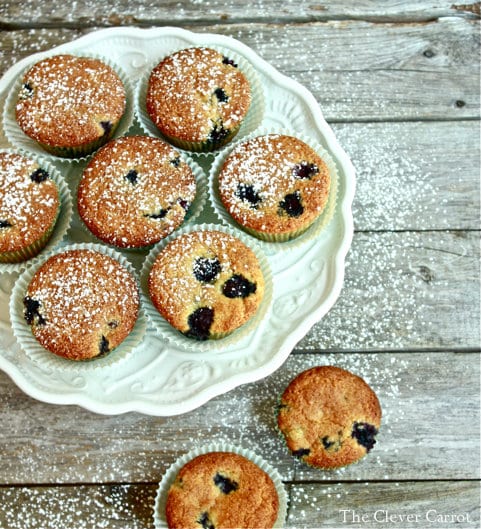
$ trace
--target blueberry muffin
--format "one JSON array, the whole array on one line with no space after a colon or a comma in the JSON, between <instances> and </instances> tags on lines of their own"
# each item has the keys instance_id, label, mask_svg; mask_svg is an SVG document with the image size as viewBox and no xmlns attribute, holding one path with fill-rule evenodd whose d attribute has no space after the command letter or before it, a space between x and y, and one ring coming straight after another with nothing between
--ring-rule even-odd
<instances>
[{"instance_id":1,"label":"blueberry muffin","mask_svg":"<svg viewBox=\"0 0 481 529\"><path fill-rule=\"evenodd\" d=\"M39 163L22 155L10 152L0 152L0 263L15 263L24 261L38 254L45 246L50 238L55 226L60 210L60 201L58 187L49 174Z\"/></svg>"},{"instance_id":2,"label":"blueberry muffin","mask_svg":"<svg viewBox=\"0 0 481 529\"><path fill-rule=\"evenodd\" d=\"M136 248L148 246L156 243L168 235L182 224L196 195L196 181L192 170L186 161L181 158L179 152L161 139L143 136L132 136L112 140L97 152L84 170L78 189L78 209L80 216L91 232L103 242L124 248Z\"/></svg>"},{"instance_id":3,"label":"blueberry muffin","mask_svg":"<svg viewBox=\"0 0 481 529\"><path fill-rule=\"evenodd\" d=\"M75 361L91 360L108 354L123 342L133 329L137 319L139 310L139 294L136 281L127 269L114 259L100 252L88 249L70 249L48 258L35 273L30 281L23 301L24 307L24 317L37 341L47 350L59 356Z\"/></svg>"},{"instance_id":4,"label":"blueberry muffin","mask_svg":"<svg viewBox=\"0 0 481 529\"><path fill-rule=\"evenodd\" d=\"M247 78L234 61L215 50L204 47L194 47L178 51L164 58L150 73L146 96L146 110L152 121L166 139L179 147L194 151L210 151L218 148L230 141L237 133L249 109L251 102L251 87Z\"/></svg>"},{"instance_id":5,"label":"blueberry muffin","mask_svg":"<svg viewBox=\"0 0 481 529\"><path fill-rule=\"evenodd\" d=\"M231 452L211 452L196 457L184 465L180 470L173 485L169 488L166 504L166 516L167 524L170 529L188 528L225 529L229 528L246 529L260 528L264 529L273 528L278 515L279 498L271 477L249 459Z\"/></svg>"},{"instance_id":6,"label":"blueberry muffin","mask_svg":"<svg viewBox=\"0 0 481 529\"><path fill-rule=\"evenodd\" d=\"M242 142L234 148L224 161L217 176L216 187L221 202L226 211L239 226L249 233L263 240L274 242L283 242L294 238L303 233L321 215L328 201L331 182L331 175L327 165L318 153L303 141L295 137L282 134L266 134Z\"/></svg>"},{"instance_id":7,"label":"blueberry muffin","mask_svg":"<svg viewBox=\"0 0 481 529\"><path fill-rule=\"evenodd\" d=\"M119 75L108 65L96 58L82 57L65 54L46 58L33 65L24 75L15 108L16 121L23 132L50 153L62 157L75 157L87 155L111 138L126 109L126 90Z\"/></svg>"},{"instance_id":8,"label":"blueberry muffin","mask_svg":"<svg viewBox=\"0 0 481 529\"><path fill-rule=\"evenodd\" d=\"M291 381L281 397L277 420L279 428L285 438L289 449L293 455L301 459L309 465L325 469L345 466L355 462L364 456L374 447L381 422L381 409L377 396L363 379L341 368L329 366L320 366L306 370Z\"/></svg>"},{"instance_id":9,"label":"blueberry muffin","mask_svg":"<svg viewBox=\"0 0 481 529\"><path fill-rule=\"evenodd\" d=\"M263 299L265 288L265 279L257 257L252 250L236 237L217 230L201 230L180 235L168 243L157 256L148 275L148 289L150 298L155 308L168 323L186 336L199 340L223 338L246 323L257 311Z\"/></svg>"}]
</instances>

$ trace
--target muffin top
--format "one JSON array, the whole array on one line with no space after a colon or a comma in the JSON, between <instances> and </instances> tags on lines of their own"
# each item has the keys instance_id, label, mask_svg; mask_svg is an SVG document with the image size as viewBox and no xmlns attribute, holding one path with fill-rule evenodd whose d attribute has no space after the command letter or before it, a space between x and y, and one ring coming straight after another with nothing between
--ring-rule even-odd
<instances>
[{"instance_id":1,"label":"muffin top","mask_svg":"<svg viewBox=\"0 0 481 529\"><path fill-rule=\"evenodd\" d=\"M275 486L270 476L249 459L231 452L211 452L196 457L182 467L168 493L166 505L166 516L168 527L172 529L181 528L207 527L218 529L228 528L247 529L258 528L267 529L273 527L278 516L279 500Z\"/></svg>"},{"instance_id":2,"label":"muffin top","mask_svg":"<svg viewBox=\"0 0 481 529\"><path fill-rule=\"evenodd\" d=\"M166 57L151 71L146 98L147 111L155 125L167 136L191 142L219 141L239 126L247 113L251 100L250 86L248 80L233 61L216 50L203 47L195 47L181 50Z\"/></svg>"},{"instance_id":3,"label":"muffin top","mask_svg":"<svg viewBox=\"0 0 481 529\"><path fill-rule=\"evenodd\" d=\"M60 205L59 192L56 184L50 177L49 173L40 166L37 162L19 154L4 152L0 152L0 252L15 252L31 245L45 234L56 220Z\"/></svg>"},{"instance_id":4,"label":"muffin top","mask_svg":"<svg viewBox=\"0 0 481 529\"><path fill-rule=\"evenodd\" d=\"M30 282L24 300L24 316L35 337L43 347L55 354L73 360L88 360L108 353L120 344L132 330L137 319L139 308L139 294L136 281L129 271L113 258L96 251L88 249L72 249L55 255L47 259L35 273Z\"/></svg>"},{"instance_id":5,"label":"muffin top","mask_svg":"<svg viewBox=\"0 0 481 529\"><path fill-rule=\"evenodd\" d=\"M80 216L93 234L104 242L120 247L141 247L156 243L181 225L196 195L196 181L190 166L181 158L179 152L161 139L143 136L132 136L112 140L95 154L84 171L78 190L78 208Z\"/></svg>"},{"instance_id":6,"label":"muffin top","mask_svg":"<svg viewBox=\"0 0 481 529\"><path fill-rule=\"evenodd\" d=\"M228 212L240 225L261 233L287 234L309 226L322 212L327 202L330 188L331 177L327 165L314 149L296 137L280 134L267 134L244 141L237 145L225 160L218 175L218 190L220 199Z\"/></svg>"},{"instance_id":7,"label":"muffin top","mask_svg":"<svg viewBox=\"0 0 481 529\"><path fill-rule=\"evenodd\" d=\"M259 262L254 252L236 237L216 230L205 230L180 235L168 243L157 256L150 271L148 281L149 294L154 306L167 321L178 330L188 336L200 340L221 337L241 326L255 314L263 298L265 282Z\"/></svg>"},{"instance_id":8,"label":"muffin top","mask_svg":"<svg viewBox=\"0 0 481 529\"><path fill-rule=\"evenodd\" d=\"M111 67L99 59L69 55L57 55L39 61L25 73L16 104L16 121L25 134L44 145L54 147L74 147L86 145L103 137L108 137L124 113L126 106L126 93L121 79Z\"/></svg>"},{"instance_id":9,"label":"muffin top","mask_svg":"<svg viewBox=\"0 0 481 529\"><path fill-rule=\"evenodd\" d=\"M363 379L341 368L330 366L319 366L304 371L291 381L281 397L278 415L278 425L286 440L291 453L310 465L327 469L351 464L361 458L373 448L381 420L381 409L377 396Z\"/></svg>"}]
</instances>

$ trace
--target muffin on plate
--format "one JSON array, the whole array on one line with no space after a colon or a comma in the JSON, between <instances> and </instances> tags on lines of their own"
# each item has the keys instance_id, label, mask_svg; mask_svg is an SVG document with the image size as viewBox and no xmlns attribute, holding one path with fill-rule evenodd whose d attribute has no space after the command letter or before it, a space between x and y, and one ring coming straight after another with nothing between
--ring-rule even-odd
<instances>
[{"instance_id":1,"label":"muffin on plate","mask_svg":"<svg viewBox=\"0 0 481 529\"><path fill-rule=\"evenodd\" d=\"M148 115L163 136L169 141L181 148L193 151L212 151L231 141L238 131L251 105L251 87L248 79L235 62L218 51L207 47L193 47L180 50L166 57L152 69L149 77L145 103Z\"/></svg>"},{"instance_id":2,"label":"muffin on plate","mask_svg":"<svg viewBox=\"0 0 481 529\"><path fill-rule=\"evenodd\" d=\"M304 141L294 136L273 133L254 137L241 142L228 154L217 175L214 187L225 210L241 228L260 239L271 242L281 242L290 240L300 235L308 229L322 213L328 201L331 184L331 175L328 166L320 155Z\"/></svg>"},{"instance_id":3,"label":"muffin on plate","mask_svg":"<svg viewBox=\"0 0 481 529\"><path fill-rule=\"evenodd\" d=\"M124 248L138 248L155 244L180 226L186 218L196 196L196 180L190 165L182 158L177 150L161 139L144 136L130 136L112 140L95 154L85 169L79 184L77 198L79 214L90 231L103 242Z\"/></svg>"},{"instance_id":4,"label":"muffin on plate","mask_svg":"<svg viewBox=\"0 0 481 529\"><path fill-rule=\"evenodd\" d=\"M338 367L330 366L317 366L301 373L290 382L281 397L277 418L278 426L284 437L291 453L309 465L325 469L340 467L356 462L364 456L374 447L381 422L381 408L376 394L362 378Z\"/></svg>"},{"instance_id":5,"label":"muffin on plate","mask_svg":"<svg viewBox=\"0 0 481 529\"><path fill-rule=\"evenodd\" d=\"M0 263L16 263L28 260L38 254L48 242L55 227L61 206L60 201L59 190L48 171L43 168L38 162L23 155L3 150L0 154Z\"/></svg>"},{"instance_id":6,"label":"muffin on plate","mask_svg":"<svg viewBox=\"0 0 481 529\"><path fill-rule=\"evenodd\" d=\"M101 59L63 54L42 59L35 64L24 74L15 107L15 118L22 131L48 152L57 156L70 158L88 155L111 138L126 109L126 92L125 87L118 73Z\"/></svg>"},{"instance_id":7,"label":"muffin on plate","mask_svg":"<svg viewBox=\"0 0 481 529\"><path fill-rule=\"evenodd\" d=\"M48 258L35 272L29 283L23 300L25 321L30 325L34 337L44 348L58 356L76 361L91 360L108 354L121 344L132 331L137 320L140 303L139 293L136 280L128 270L115 259L98 251L90 249L68 249Z\"/></svg>"},{"instance_id":8,"label":"muffin on plate","mask_svg":"<svg viewBox=\"0 0 481 529\"><path fill-rule=\"evenodd\" d=\"M167 524L170 529L203 527L216 529L229 528L247 529L258 528L268 529L274 527L278 515L279 499L275 486L270 476L253 462L241 455L230 452L210 452L198 456L186 463L179 471L175 481L168 491L166 506L166 516Z\"/></svg>"},{"instance_id":9,"label":"muffin on plate","mask_svg":"<svg viewBox=\"0 0 481 529\"><path fill-rule=\"evenodd\" d=\"M258 258L252 250L236 237L221 231L208 229L183 233L171 240L156 256L148 276L148 292L154 307L169 324L186 336L199 340L219 339L227 336L243 325L255 315L263 299L265 290L265 278Z\"/></svg>"}]
</instances>

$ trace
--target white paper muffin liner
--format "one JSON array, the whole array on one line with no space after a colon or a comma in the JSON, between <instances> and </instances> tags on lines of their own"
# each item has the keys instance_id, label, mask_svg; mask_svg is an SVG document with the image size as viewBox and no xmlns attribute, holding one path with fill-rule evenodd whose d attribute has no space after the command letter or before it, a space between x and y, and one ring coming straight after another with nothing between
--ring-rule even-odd
<instances>
[{"instance_id":1,"label":"white paper muffin liner","mask_svg":"<svg viewBox=\"0 0 481 529\"><path fill-rule=\"evenodd\" d=\"M208 181L210 202L218 219L223 223L239 230L243 230L248 236L255 239L268 256L280 251L291 250L319 236L333 218L337 202L339 179L336 163L328 151L316 141L306 135L296 131L277 128L259 128L253 133L225 148L216 156L209 173ZM224 162L231 152L240 144L250 139L268 134L282 134L295 137L307 144L316 151L326 164L330 172L331 180L329 195L325 208L317 219L301 234L287 241L274 241L264 240L251 234L235 221L223 205L218 192L218 175Z\"/></svg>"},{"instance_id":2,"label":"white paper muffin liner","mask_svg":"<svg viewBox=\"0 0 481 529\"><path fill-rule=\"evenodd\" d=\"M245 75L249 82L251 89L251 104L238 132L229 144L249 134L255 130L260 126L264 116L265 104L263 88L254 67L245 59L234 51L228 48L215 45L203 45L203 47L209 47L222 53L237 63L240 71ZM162 137L161 133L148 114L146 107L146 97L149 78L152 71L164 58L175 52L189 46L180 47L165 54L148 66L136 87L135 94L135 115L141 127L147 134L158 137ZM187 153L197 156L210 156L220 151L222 147L217 149L203 152L199 151L184 149ZM170 139L165 138L167 142Z\"/></svg>"},{"instance_id":3,"label":"white paper muffin liner","mask_svg":"<svg viewBox=\"0 0 481 529\"><path fill-rule=\"evenodd\" d=\"M0 263L0 274L5 273L18 273L25 269L32 261L40 256L53 251L62 241L70 227L73 211L72 197L68 186L58 169L46 160L38 156L29 156L28 154L12 149L2 149L1 152L8 152L20 154L25 157L37 162L40 166L47 171L52 179L56 184L59 192L60 206L59 214L53 231L45 247L40 251L38 255L19 263Z\"/></svg>"},{"instance_id":4,"label":"white paper muffin liner","mask_svg":"<svg viewBox=\"0 0 481 529\"><path fill-rule=\"evenodd\" d=\"M92 153L70 158L55 155L46 151L39 143L25 134L16 121L15 108L19 91L22 85L24 75L33 65L42 60L52 56L61 55L57 50L47 52L39 57L35 54L35 59L24 69L10 88L5 103L3 114L3 126L6 138L12 146L24 152L40 156L53 162L74 163L82 162L90 157ZM134 122L134 104L135 90L126 72L118 65L109 59L103 56L89 53L85 54L78 52L68 52L69 55L73 55L81 57L88 57L100 60L112 68L118 75L123 83L126 95L126 107L123 115L113 134L112 139L125 135L132 126Z\"/></svg>"},{"instance_id":5,"label":"white paper muffin liner","mask_svg":"<svg viewBox=\"0 0 481 529\"><path fill-rule=\"evenodd\" d=\"M13 332L22 349L33 362L46 369L65 371L72 373L82 373L103 368L109 368L128 357L141 342L144 336L147 326L147 322L142 305L142 301L139 290L140 303L138 317L133 329L123 342L108 354L91 360L81 361L70 360L59 356L47 350L38 342L24 318L23 300L29 284L39 267L50 257L69 250L80 249L85 249L97 251L115 259L131 273L137 281L137 275L132 265L121 253L105 245L86 243L79 243L64 246L57 250L39 258L34 259L31 265L20 275L13 288L10 300L10 315Z\"/></svg>"},{"instance_id":6,"label":"white paper muffin liner","mask_svg":"<svg viewBox=\"0 0 481 529\"><path fill-rule=\"evenodd\" d=\"M153 248L144 261L140 276L141 289L147 318L158 334L184 351L190 351L195 353L209 351L220 351L239 341L255 329L266 316L271 306L273 291L273 283L271 270L267 260L260 248L243 234L219 224L192 224L178 230ZM182 234L200 231L213 231L213 230L222 232L236 237L254 252L257 257L265 282L265 289L263 298L255 314L240 327L228 335L222 338L201 341L186 336L172 326L161 316L151 301L148 288L148 277L156 257L169 242Z\"/></svg>"},{"instance_id":7,"label":"white paper muffin liner","mask_svg":"<svg viewBox=\"0 0 481 529\"><path fill-rule=\"evenodd\" d=\"M212 452L231 452L249 459L268 475L273 481L279 500L278 517L273 527L277 529L285 527L284 526L287 513L288 499L281 477L277 470L261 457L251 450L238 446L222 442L219 442L196 448L181 457L173 464L169 468L160 482L155 499L154 510L154 523L155 529L168 529L165 513L166 504L168 492L171 486L174 482L178 473L184 465L197 456Z\"/></svg>"},{"instance_id":8,"label":"white paper muffin liner","mask_svg":"<svg viewBox=\"0 0 481 529\"><path fill-rule=\"evenodd\" d=\"M180 149L176 148L182 160L186 162L192 170L196 183L196 195L181 225L176 228L172 233L176 233L184 226L194 223L202 213L207 202L208 198L208 182L206 174L203 168L194 160ZM80 220L80 224L85 233L92 237L100 244L104 244L122 251L131 251L150 250L157 243L138 247L118 247L101 240L92 233L79 215Z\"/></svg>"}]
</instances>

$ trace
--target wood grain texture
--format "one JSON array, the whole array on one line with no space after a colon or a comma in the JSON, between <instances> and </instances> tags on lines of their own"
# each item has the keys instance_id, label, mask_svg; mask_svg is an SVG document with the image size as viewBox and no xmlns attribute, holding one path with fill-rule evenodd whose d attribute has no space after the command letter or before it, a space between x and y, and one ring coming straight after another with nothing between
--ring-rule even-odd
<instances>
[{"instance_id":1,"label":"wood grain texture","mask_svg":"<svg viewBox=\"0 0 481 529\"><path fill-rule=\"evenodd\" d=\"M355 229L359 231L381 231L475 230L479 228L480 197L479 193L480 171L480 129L477 121L431 122L416 121L393 123L357 123L331 124L340 143L351 159L356 171L356 189L353 207Z\"/></svg>"},{"instance_id":2,"label":"wood grain texture","mask_svg":"<svg viewBox=\"0 0 481 529\"><path fill-rule=\"evenodd\" d=\"M0 529L153 528L153 505L158 484L173 461L194 447L224 440L256 451L281 472L290 501L286 529L455 528L475 529L480 526L480 188L480 2L374 0L314 2L287 0L254 0L248 3L231 0L125 1L79 0L71 4L55 0L6 0L0 4L0 75L25 56L71 41L101 27L127 25L144 27L174 25L198 32L223 34L240 40L281 71L310 89L356 169L356 192L353 207L355 230L340 297L327 315L300 341L283 366L267 378L237 388L182 416L164 418L132 413L108 417L74 406L59 406L40 402L23 393L3 372L0 377ZM378 394L384 414L378 441L371 453L357 464L330 473L309 468L290 455L276 427L275 412L279 395L294 376L307 368L324 364L339 365L363 377Z\"/></svg>"},{"instance_id":3,"label":"wood grain texture","mask_svg":"<svg viewBox=\"0 0 481 529\"><path fill-rule=\"evenodd\" d=\"M378 2L371 0L348 2L337 0L326 2L313 2L294 0L255 0L249 3L247 10L244 3L233 0L189 0L155 2L151 0L119 1L107 8L103 3L90 0L84 0L75 4L75 8L59 0L49 0L42 4L32 0L9 1L3 1L0 11L0 23L6 28L38 25L47 26L72 26L163 25L167 23L212 24L218 22L248 22L267 21L284 22L294 20L298 21L360 19L379 21L429 21L443 17L454 17L477 18L480 13L480 3L471 1L463 3L444 0L439 2L410 0L406 1L392 0Z\"/></svg>"},{"instance_id":4,"label":"wood grain texture","mask_svg":"<svg viewBox=\"0 0 481 529\"><path fill-rule=\"evenodd\" d=\"M199 32L214 32L234 37L250 47L284 74L298 81L311 91L319 103L327 121L436 120L478 119L480 114L479 97L479 61L480 55L479 22L460 18L446 18L434 22L419 24L390 24L356 21L298 24L244 24L186 27ZM4 33L0 46L0 73L4 71L15 62L35 51L41 51L71 40L90 30L70 30L62 28L12 31Z\"/></svg>"},{"instance_id":5,"label":"wood grain texture","mask_svg":"<svg viewBox=\"0 0 481 529\"><path fill-rule=\"evenodd\" d=\"M480 269L479 264L479 233L475 231L433 232L400 232L356 233L348 258L343 292L331 311L317 324L298 345L298 349L315 350L388 350L437 349L452 348L464 350L478 350L480 345L479 316L480 297L479 292Z\"/></svg>"},{"instance_id":6,"label":"wood grain texture","mask_svg":"<svg viewBox=\"0 0 481 529\"><path fill-rule=\"evenodd\" d=\"M479 525L479 483L462 481L456 482L339 483L334 486L324 484L290 485L291 503L287 526L299 527L301 523L305 527L337 529L342 528L358 528L401 527L405 529L434 527L439 528L446 527L473 528Z\"/></svg>"},{"instance_id":7,"label":"wood grain texture","mask_svg":"<svg viewBox=\"0 0 481 529\"><path fill-rule=\"evenodd\" d=\"M286 488L290 502L285 528L313 527L320 529L399 527L404 529L432 527L455 527L461 529L471 529L479 526L479 484L468 481L454 482L340 483L333 485L324 483L302 484L287 484ZM0 487L0 500L2 507L0 514L0 529L51 528L85 529L105 527L109 529L153 529L153 504L158 484L122 484L97 486L92 485L61 487Z\"/></svg>"},{"instance_id":8,"label":"wood grain texture","mask_svg":"<svg viewBox=\"0 0 481 529\"><path fill-rule=\"evenodd\" d=\"M199 409L177 417L157 418L134 413L111 417L100 416L74 406L69 408L37 402L22 394L4 375L0 376L1 411L0 420L3 426L0 436L0 484L65 484L115 482L126 483L159 481L165 470L181 455L196 447L222 441L249 448L269 461L287 481L306 482L314 481L397 480L476 479L479 474L479 354L411 352L385 354L292 354L279 371L259 382L245 385L214 399ZM377 393L384 414L377 444L369 455L355 465L330 472L310 468L299 462L289 454L276 426L275 415L279 396L292 378L307 368L325 364L337 365L363 377ZM471 454L469 467L465 465L466 454Z\"/></svg>"}]
</instances>

